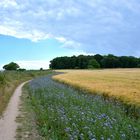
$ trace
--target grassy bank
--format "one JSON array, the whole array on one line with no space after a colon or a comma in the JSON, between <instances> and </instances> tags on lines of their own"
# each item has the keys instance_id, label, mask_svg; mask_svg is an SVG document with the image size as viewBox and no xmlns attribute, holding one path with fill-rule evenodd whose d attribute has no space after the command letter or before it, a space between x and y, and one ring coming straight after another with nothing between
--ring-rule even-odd
<instances>
[{"instance_id":1,"label":"grassy bank","mask_svg":"<svg viewBox=\"0 0 140 140\"><path fill-rule=\"evenodd\" d=\"M15 71L3 71L5 72L0 72L0 115L1 115L7 105L12 94L17 86L24 81L34 78L38 76L39 76L45 75L51 72L47 71L27 71L23 72Z\"/></svg>"},{"instance_id":2,"label":"grassy bank","mask_svg":"<svg viewBox=\"0 0 140 140\"><path fill-rule=\"evenodd\" d=\"M126 104L140 107L140 69L108 69L106 70L59 70L59 72L63 72L63 74L60 74L53 77L53 79L58 80L56 81L62 82L66 84L70 85L79 89L85 90L90 93L103 95L105 97L111 97L119 100Z\"/></svg>"},{"instance_id":3,"label":"grassy bank","mask_svg":"<svg viewBox=\"0 0 140 140\"><path fill-rule=\"evenodd\" d=\"M49 139L56 140L99 140L97 139L106 140L132 140L132 139L136 140L140 140L140 125L139 127L140 120L136 120L126 115L125 110L122 105L118 104L119 105L114 105L114 103L110 101L102 99L102 96L94 95L94 96L86 93L75 90L65 85L56 82L51 79L51 77L41 77L43 78L38 78L30 82L30 84L26 88L26 92L27 96L26 101L28 100L28 105L30 105L34 112L35 123L36 123L39 133L45 140L51 140Z\"/></svg>"},{"instance_id":4,"label":"grassy bank","mask_svg":"<svg viewBox=\"0 0 140 140\"><path fill-rule=\"evenodd\" d=\"M43 140L41 136L39 134L37 130L38 127L37 126L35 118L36 115L33 109L32 110L32 106L31 103L29 99L28 90L26 90L27 86L28 85L24 85L22 93L23 92L20 98L21 98L21 100L19 108L20 113L19 114L17 118L16 119L17 124L18 122L18 126L16 136L16 140Z\"/></svg>"}]
</instances>

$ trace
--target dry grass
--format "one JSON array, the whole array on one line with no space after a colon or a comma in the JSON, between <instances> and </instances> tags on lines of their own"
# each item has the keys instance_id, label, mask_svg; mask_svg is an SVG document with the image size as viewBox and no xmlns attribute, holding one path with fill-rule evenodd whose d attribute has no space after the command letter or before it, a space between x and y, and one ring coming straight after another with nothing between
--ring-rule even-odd
<instances>
[{"instance_id":1,"label":"dry grass","mask_svg":"<svg viewBox=\"0 0 140 140\"><path fill-rule=\"evenodd\" d=\"M27 71L23 72L13 71L4 71L6 72L1 72L0 75L0 118L2 114L7 105L12 94L17 86L21 83L27 80L34 78L34 77L46 75L52 71L48 72L50 71ZM4 80L2 77L3 73L5 75Z\"/></svg>"},{"instance_id":2,"label":"dry grass","mask_svg":"<svg viewBox=\"0 0 140 140\"><path fill-rule=\"evenodd\" d=\"M127 104L135 105L140 106L140 69L109 69L105 70L59 70L59 72L64 72L64 74L60 74L53 77L55 80L68 84L77 88L83 89L88 91L89 92L106 96L113 97L122 101Z\"/></svg>"}]
</instances>

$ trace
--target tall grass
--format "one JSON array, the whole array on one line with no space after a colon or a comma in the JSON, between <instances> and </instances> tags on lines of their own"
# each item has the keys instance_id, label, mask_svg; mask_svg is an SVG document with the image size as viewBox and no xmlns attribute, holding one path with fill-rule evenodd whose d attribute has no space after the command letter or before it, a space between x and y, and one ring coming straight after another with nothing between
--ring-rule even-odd
<instances>
[{"instance_id":1,"label":"tall grass","mask_svg":"<svg viewBox=\"0 0 140 140\"><path fill-rule=\"evenodd\" d=\"M3 95L5 91L5 87L7 84L6 75L4 73L0 72L0 86L2 90L0 92L0 96L2 96Z\"/></svg>"},{"instance_id":2,"label":"tall grass","mask_svg":"<svg viewBox=\"0 0 140 140\"><path fill-rule=\"evenodd\" d=\"M2 71L4 72L0 72L0 115L1 115L7 105L12 94L17 86L22 82L27 80L32 79L38 76L44 75L48 75L47 74L52 72L50 71L27 71L23 72L17 71Z\"/></svg>"},{"instance_id":3,"label":"tall grass","mask_svg":"<svg viewBox=\"0 0 140 140\"><path fill-rule=\"evenodd\" d=\"M26 89L29 95L28 99L31 106L35 113L36 124L38 125L38 129L40 134L44 139L49 140L108 140L140 140L140 120L133 119L126 115L124 107L118 103L118 105L114 105L114 103L110 101L102 99L102 96L88 94L84 92L77 91L69 87L53 81L50 77L41 77L43 78L38 78L30 82L30 83Z\"/></svg>"},{"instance_id":4,"label":"tall grass","mask_svg":"<svg viewBox=\"0 0 140 140\"><path fill-rule=\"evenodd\" d=\"M0 72L0 85L5 85L6 83L6 77L4 73L2 72Z\"/></svg>"}]
</instances>

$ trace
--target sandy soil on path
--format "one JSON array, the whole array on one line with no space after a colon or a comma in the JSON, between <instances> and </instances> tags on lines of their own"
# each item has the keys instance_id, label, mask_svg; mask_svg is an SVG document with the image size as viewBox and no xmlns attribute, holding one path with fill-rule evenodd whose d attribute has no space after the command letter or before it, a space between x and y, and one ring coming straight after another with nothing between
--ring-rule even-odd
<instances>
[{"instance_id":1,"label":"sandy soil on path","mask_svg":"<svg viewBox=\"0 0 140 140\"><path fill-rule=\"evenodd\" d=\"M29 81L27 81L18 86L11 98L9 103L2 117L1 119L0 117L0 140L15 140L17 125L16 120L15 122L17 115L18 117L19 112L18 108L20 103L20 97L22 93L22 89L23 85L27 83Z\"/></svg>"}]
</instances>

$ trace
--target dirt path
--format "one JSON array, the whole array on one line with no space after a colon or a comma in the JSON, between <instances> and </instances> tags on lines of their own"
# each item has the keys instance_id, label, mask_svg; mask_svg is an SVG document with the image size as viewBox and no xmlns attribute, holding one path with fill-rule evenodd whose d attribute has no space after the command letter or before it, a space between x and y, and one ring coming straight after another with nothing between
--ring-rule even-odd
<instances>
[{"instance_id":1,"label":"dirt path","mask_svg":"<svg viewBox=\"0 0 140 140\"><path fill-rule=\"evenodd\" d=\"M20 101L20 97L22 92L22 88L24 84L28 82L29 81L25 82L18 86L13 95L11 98L6 110L3 115L1 119L0 117L0 140L15 140L17 125L16 121L15 121L17 116L18 116L19 111L18 108Z\"/></svg>"}]
</instances>

